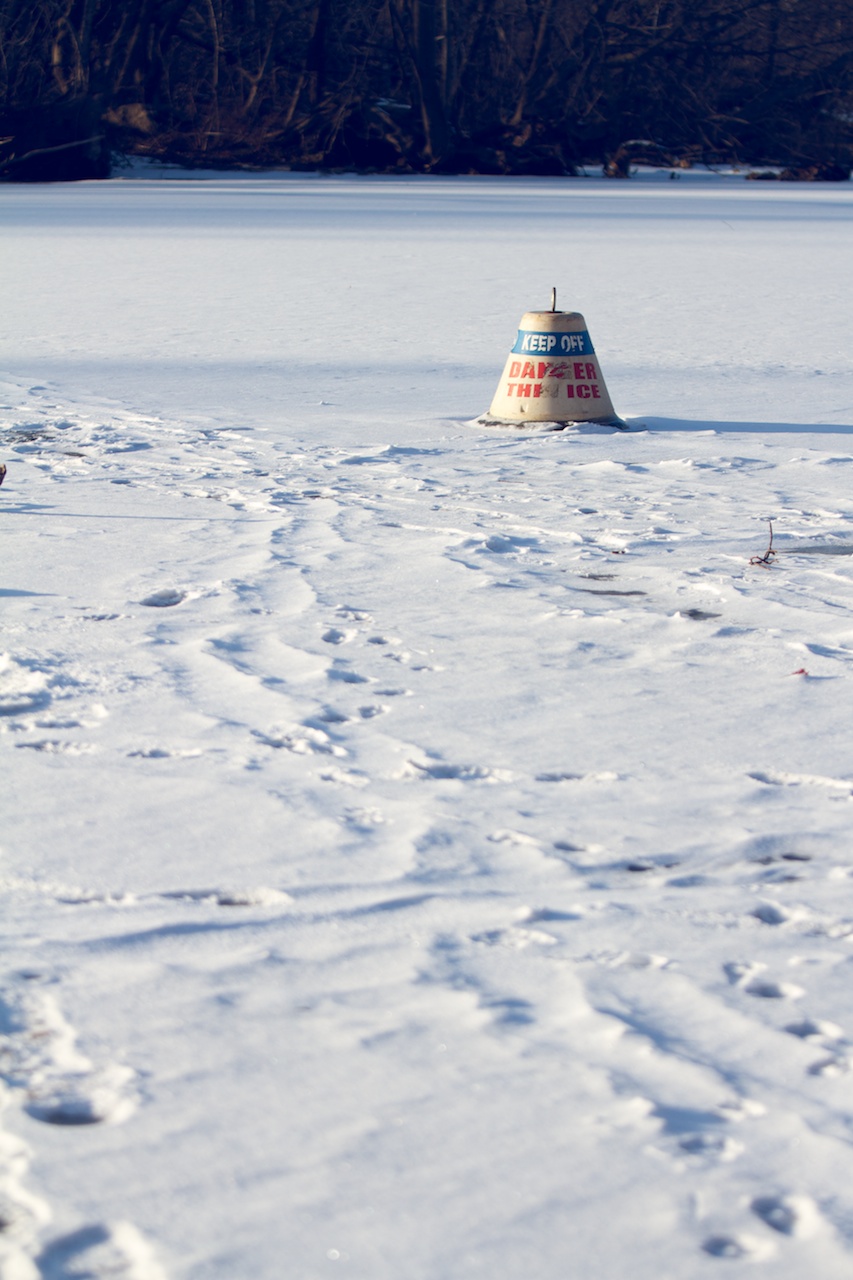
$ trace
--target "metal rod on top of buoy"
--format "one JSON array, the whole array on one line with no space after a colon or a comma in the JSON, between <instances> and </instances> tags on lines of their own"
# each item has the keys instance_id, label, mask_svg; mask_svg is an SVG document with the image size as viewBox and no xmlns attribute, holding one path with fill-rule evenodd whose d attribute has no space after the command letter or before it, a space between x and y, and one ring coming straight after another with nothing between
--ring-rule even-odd
<instances>
[{"instance_id":1,"label":"metal rod on top of buoy","mask_svg":"<svg viewBox=\"0 0 853 1280\"><path fill-rule=\"evenodd\" d=\"M507 425L514 426L551 424L557 430L576 423L593 423L627 430L627 424L615 413L584 318L579 312L556 310L556 287L552 287L550 310L524 313L489 410L477 421L483 425Z\"/></svg>"}]
</instances>

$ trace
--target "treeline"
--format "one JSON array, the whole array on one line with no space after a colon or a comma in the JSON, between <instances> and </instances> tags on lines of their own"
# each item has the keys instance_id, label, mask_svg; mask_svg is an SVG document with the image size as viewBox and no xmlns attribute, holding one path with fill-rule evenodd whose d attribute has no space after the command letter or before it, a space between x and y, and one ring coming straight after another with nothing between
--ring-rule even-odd
<instances>
[{"instance_id":1,"label":"treeline","mask_svg":"<svg viewBox=\"0 0 853 1280\"><path fill-rule=\"evenodd\" d=\"M145 155L191 165L322 167L404 172L570 174L582 165L603 164L613 176L624 176L638 159L681 166L696 162L787 166L793 176L848 176L853 153L853 6L849 0L35 0L0 0L0 175L13 180L54 180L107 175L116 154Z\"/></svg>"}]
</instances>

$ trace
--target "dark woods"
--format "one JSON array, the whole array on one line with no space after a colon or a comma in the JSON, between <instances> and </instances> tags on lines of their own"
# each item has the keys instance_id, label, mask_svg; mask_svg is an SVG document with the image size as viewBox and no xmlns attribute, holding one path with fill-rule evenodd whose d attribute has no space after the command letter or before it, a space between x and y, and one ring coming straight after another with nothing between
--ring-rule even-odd
<instances>
[{"instance_id":1,"label":"dark woods","mask_svg":"<svg viewBox=\"0 0 853 1280\"><path fill-rule=\"evenodd\" d=\"M845 0L39 0L0 0L0 175L12 180L58 180L107 175L117 154L148 155L189 165L318 167L400 172L570 175L580 164L604 164L612 177L626 176L638 161L684 167L695 162L786 166L791 177L847 177L853 152L853 4Z\"/></svg>"}]
</instances>

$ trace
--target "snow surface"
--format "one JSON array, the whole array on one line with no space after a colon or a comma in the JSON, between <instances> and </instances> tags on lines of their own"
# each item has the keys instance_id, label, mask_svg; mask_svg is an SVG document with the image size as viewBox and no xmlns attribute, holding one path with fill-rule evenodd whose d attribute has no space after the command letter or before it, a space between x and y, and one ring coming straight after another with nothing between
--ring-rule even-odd
<instances>
[{"instance_id":1,"label":"snow surface","mask_svg":"<svg viewBox=\"0 0 853 1280\"><path fill-rule=\"evenodd\" d=\"M368 1280L691 1280L708 1275L849 1278L853 1248L853 893L851 689L853 678L853 189L775 185L707 174L660 182L190 175L136 171L104 184L0 188L2 535L3 964L0 973L0 1276L5 1280L311 1280L338 1275ZM547 306L553 283L561 306L585 313L613 400L635 430L517 431L479 428L522 311Z\"/></svg>"}]
</instances>

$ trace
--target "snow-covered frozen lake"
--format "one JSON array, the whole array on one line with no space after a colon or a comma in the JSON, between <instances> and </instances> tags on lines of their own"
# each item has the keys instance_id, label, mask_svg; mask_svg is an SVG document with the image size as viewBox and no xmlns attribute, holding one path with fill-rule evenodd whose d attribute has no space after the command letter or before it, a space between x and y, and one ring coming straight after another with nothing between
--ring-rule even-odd
<instances>
[{"instance_id":1,"label":"snow-covered frozen lake","mask_svg":"<svg viewBox=\"0 0 853 1280\"><path fill-rule=\"evenodd\" d=\"M687 174L680 182L192 175L138 170L106 183L0 189L0 531L3 952L0 976L0 1273L1 1280L567 1280L697 1280L718 1275L847 1280L853 1264L853 190ZM579 428L561 433L479 428L523 311L548 307L553 284L561 306L584 312L615 406L634 429Z\"/></svg>"}]
</instances>

